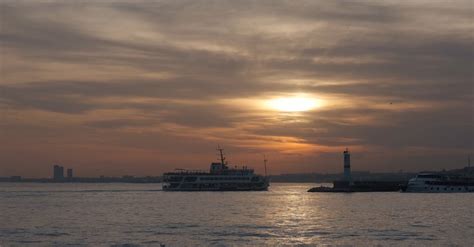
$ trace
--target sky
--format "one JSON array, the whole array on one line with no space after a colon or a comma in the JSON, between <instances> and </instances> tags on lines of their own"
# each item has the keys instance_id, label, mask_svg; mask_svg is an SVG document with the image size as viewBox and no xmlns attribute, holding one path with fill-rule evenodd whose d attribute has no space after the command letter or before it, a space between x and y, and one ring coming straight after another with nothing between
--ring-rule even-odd
<instances>
[{"instance_id":1,"label":"sky","mask_svg":"<svg viewBox=\"0 0 474 247\"><path fill-rule=\"evenodd\" d=\"M0 176L50 177L53 163L74 169L77 176L157 175L178 168L206 170L217 158L215 148L220 144L232 165L247 165L262 174L264 153L271 174L313 172L330 173L342 171L342 151L347 147L352 152L352 170L380 172L452 169L466 166L468 155L473 155L474 104L473 61L474 10L472 1L233 1L183 0L162 1L18 1L0 0Z\"/></svg>"}]
</instances>

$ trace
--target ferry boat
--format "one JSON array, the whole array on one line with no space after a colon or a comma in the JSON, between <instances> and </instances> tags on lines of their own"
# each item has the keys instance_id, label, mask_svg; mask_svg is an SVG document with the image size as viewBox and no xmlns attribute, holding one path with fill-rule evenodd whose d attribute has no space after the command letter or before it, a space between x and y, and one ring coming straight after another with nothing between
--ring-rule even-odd
<instances>
[{"instance_id":1,"label":"ferry boat","mask_svg":"<svg viewBox=\"0 0 474 247\"><path fill-rule=\"evenodd\" d=\"M401 187L402 191L407 192L422 192L435 193L474 192L474 178L457 174L430 173L419 173L416 177L409 180L407 185Z\"/></svg>"},{"instance_id":2,"label":"ferry boat","mask_svg":"<svg viewBox=\"0 0 474 247\"><path fill-rule=\"evenodd\" d=\"M220 156L220 162L215 163L211 163L209 172L201 171L193 171L181 169L178 169L173 172L163 173L163 183L162 187L164 191L263 191L268 189L269 185L269 180L267 176L258 175L254 173L254 170L244 166L240 168L229 168L223 153L223 149L219 148L218 149ZM266 171L266 159L264 159L265 169Z\"/></svg>"}]
</instances>

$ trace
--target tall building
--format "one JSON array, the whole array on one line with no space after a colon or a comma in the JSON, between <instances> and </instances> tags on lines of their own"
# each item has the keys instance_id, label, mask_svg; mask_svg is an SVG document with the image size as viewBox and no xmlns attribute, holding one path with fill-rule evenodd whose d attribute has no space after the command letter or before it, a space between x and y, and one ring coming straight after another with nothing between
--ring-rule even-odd
<instances>
[{"instance_id":1,"label":"tall building","mask_svg":"<svg viewBox=\"0 0 474 247\"><path fill-rule=\"evenodd\" d=\"M70 168L68 169L67 170L67 178L69 179L73 178L73 170L74 169Z\"/></svg>"},{"instance_id":2,"label":"tall building","mask_svg":"<svg viewBox=\"0 0 474 247\"><path fill-rule=\"evenodd\" d=\"M347 149L343 152L344 156L344 181L351 182L352 182L351 173L350 158L350 154L348 149L346 148Z\"/></svg>"},{"instance_id":3,"label":"tall building","mask_svg":"<svg viewBox=\"0 0 474 247\"><path fill-rule=\"evenodd\" d=\"M64 179L64 167L58 165L54 165L53 170L53 179L55 180L59 180Z\"/></svg>"}]
</instances>

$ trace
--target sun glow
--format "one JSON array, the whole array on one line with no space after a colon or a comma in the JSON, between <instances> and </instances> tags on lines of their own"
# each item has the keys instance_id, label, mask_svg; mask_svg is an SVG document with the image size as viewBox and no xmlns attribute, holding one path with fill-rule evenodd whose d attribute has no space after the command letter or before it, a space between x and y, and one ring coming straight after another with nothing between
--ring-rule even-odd
<instances>
[{"instance_id":1,"label":"sun glow","mask_svg":"<svg viewBox=\"0 0 474 247\"><path fill-rule=\"evenodd\" d=\"M301 112L308 111L321 106L321 102L318 100L308 97L300 97L294 96L296 97L284 97L272 99L267 102L267 105L272 109L284 112Z\"/></svg>"}]
</instances>

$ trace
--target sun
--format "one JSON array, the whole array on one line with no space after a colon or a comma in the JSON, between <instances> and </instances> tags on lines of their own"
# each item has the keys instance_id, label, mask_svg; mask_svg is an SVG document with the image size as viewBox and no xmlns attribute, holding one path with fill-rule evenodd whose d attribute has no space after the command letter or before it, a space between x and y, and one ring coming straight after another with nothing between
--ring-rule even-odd
<instances>
[{"instance_id":1,"label":"sun","mask_svg":"<svg viewBox=\"0 0 474 247\"><path fill-rule=\"evenodd\" d=\"M311 110L320 106L320 102L316 99L308 97L300 96L295 96L293 97L287 97L275 98L268 101L267 104L269 107L275 110L285 112L302 112Z\"/></svg>"}]
</instances>

